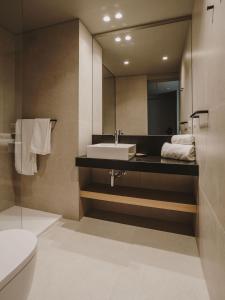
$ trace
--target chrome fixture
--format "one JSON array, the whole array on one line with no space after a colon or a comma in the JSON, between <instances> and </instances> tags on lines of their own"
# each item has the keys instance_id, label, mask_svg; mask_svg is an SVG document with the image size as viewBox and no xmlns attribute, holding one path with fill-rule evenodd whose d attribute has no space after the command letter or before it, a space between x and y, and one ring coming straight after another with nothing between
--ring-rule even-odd
<instances>
[{"instance_id":1,"label":"chrome fixture","mask_svg":"<svg viewBox=\"0 0 225 300\"><path fill-rule=\"evenodd\" d=\"M116 146L119 142L119 136L123 134L122 130L118 129L116 130L115 131L115 136L114 134L115 140L115 141Z\"/></svg>"},{"instance_id":2,"label":"chrome fixture","mask_svg":"<svg viewBox=\"0 0 225 300\"><path fill-rule=\"evenodd\" d=\"M120 170L116 170L112 169L109 173L111 177L111 187L114 187L115 185L115 180L120 177L127 174L127 171Z\"/></svg>"}]
</instances>

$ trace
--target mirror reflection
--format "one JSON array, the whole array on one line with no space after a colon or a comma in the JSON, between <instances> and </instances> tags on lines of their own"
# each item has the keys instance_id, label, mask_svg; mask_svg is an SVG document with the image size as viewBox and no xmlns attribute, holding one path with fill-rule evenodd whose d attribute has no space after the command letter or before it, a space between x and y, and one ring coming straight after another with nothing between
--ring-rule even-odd
<instances>
[{"instance_id":1,"label":"mirror reflection","mask_svg":"<svg viewBox=\"0 0 225 300\"><path fill-rule=\"evenodd\" d=\"M191 20L186 20L167 24L161 24L153 27L145 26L119 31L115 31L95 36L103 50L102 106L102 134L114 134L115 129L121 129L125 135L171 135L179 133L187 133L192 131L192 125L190 120L190 116L192 112L192 89L191 66Z\"/></svg>"}]
</instances>

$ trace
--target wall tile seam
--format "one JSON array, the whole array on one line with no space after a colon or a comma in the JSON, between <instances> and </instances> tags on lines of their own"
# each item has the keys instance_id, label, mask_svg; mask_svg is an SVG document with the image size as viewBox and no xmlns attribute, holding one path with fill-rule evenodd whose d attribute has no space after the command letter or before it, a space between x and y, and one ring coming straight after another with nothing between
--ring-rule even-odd
<instances>
[{"instance_id":1,"label":"wall tile seam","mask_svg":"<svg viewBox=\"0 0 225 300\"><path fill-rule=\"evenodd\" d=\"M214 217L215 221L220 229L221 229L223 234L224 234L224 239L225 237L225 229L219 220L210 202L203 189L200 184L199 187L199 191L201 191L204 196L204 201L205 199L210 210L213 217ZM199 205L200 207L200 204Z\"/></svg>"},{"instance_id":2,"label":"wall tile seam","mask_svg":"<svg viewBox=\"0 0 225 300\"><path fill-rule=\"evenodd\" d=\"M219 108L220 110L222 106L222 108L225 107L225 100L224 98L224 103L222 103L212 106L214 107L206 108L209 109L209 115L211 111L212 113L213 111L213 113L217 111ZM198 108L195 109L198 110Z\"/></svg>"}]
</instances>

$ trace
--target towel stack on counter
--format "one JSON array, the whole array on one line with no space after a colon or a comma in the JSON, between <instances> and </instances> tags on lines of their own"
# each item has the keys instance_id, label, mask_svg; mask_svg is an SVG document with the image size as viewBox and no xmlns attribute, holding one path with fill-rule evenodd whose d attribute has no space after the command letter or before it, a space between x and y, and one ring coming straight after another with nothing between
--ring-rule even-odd
<instances>
[{"instance_id":1,"label":"towel stack on counter","mask_svg":"<svg viewBox=\"0 0 225 300\"><path fill-rule=\"evenodd\" d=\"M161 150L161 155L163 158L167 158L180 160L191 161L195 161L196 157L195 156L195 152L194 139L193 135L188 134L185 134L181 135L174 135L171 139L171 143L164 143Z\"/></svg>"},{"instance_id":2,"label":"towel stack on counter","mask_svg":"<svg viewBox=\"0 0 225 300\"><path fill-rule=\"evenodd\" d=\"M15 166L16 170L19 174L28 175L34 175L37 171L37 162L36 155L38 154L45 155L51 152L51 119L19 119L16 123L16 129L15 152Z\"/></svg>"}]
</instances>

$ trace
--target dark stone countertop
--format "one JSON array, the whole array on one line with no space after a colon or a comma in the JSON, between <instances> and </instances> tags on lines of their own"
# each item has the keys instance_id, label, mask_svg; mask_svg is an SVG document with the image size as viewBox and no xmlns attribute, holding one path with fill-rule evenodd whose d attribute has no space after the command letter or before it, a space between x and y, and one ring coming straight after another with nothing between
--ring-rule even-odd
<instances>
[{"instance_id":1,"label":"dark stone countertop","mask_svg":"<svg viewBox=\"0 0 225 300\"><path fill-rule=\"evenodd\" d=\"M199 172L198 164L195 162L189 162L177 160L167 159L162 158L158 156L134 157L128 161L116 160L112 159L100 159L88 158L85 156L76 157L76 166L81 167L97 168L122 170L133 171L147 172L158 173L172 174L185 175L198 176Z\"/></svg>"}]
</instances>

